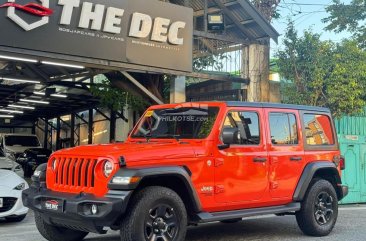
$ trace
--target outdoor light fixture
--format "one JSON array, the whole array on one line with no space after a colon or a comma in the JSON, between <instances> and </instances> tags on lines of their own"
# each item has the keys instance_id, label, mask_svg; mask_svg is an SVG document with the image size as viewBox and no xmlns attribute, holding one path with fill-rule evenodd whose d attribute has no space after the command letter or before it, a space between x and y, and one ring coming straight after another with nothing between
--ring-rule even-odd
<instances>
[{"instance_id":1,"label":"outdoor light fixture","mask_svg":"<svg viewBox=\"0 0 366 241\"><path fill-rule=\"evenodd\" d=\"M207 29L211 31L222 31L225 29L224 20L224 15L220 13L216 13L218 14L208 14L207 17Z\"/></svg>"},{"instance_id":2,"label":"outdoor light fixture","mask_svg":"<svg viewBox=\"0 0 366 241\"><path fill-rule=\"evenodd\" d=\"M49 102L47 101L34 100L28 99L20 99L20 101L31 103L45 104L49 104Z\"/></svg>"},{"instance_id":3,"label":"outdoor light fixture","mask_svg":"<svg viewBox=\"0 0 366 241\"><path fill-rule=\"evenodd\" d=\"M67 95L61 94L51 94L52 97L65 98L67 98Z\"/></svg>"},{"instance_id":4,"label":"outdoor light fixture","mask_svg":"<svg viewBox=\"0 0 366 241\"><path fill-rule=\"evenodd\" d=\"M40 82L41 81L34 80L22 79L12 78L4 77L0 77L0 81L1 79L4 80L16 82L29 83L39 84Z\"/></svg>"},{"instance_id":5,"label":"outdoor light fixture","mask_svg":"<svg viewBox=\"0 0 366 241\"><path fill-rule=\"evenodd\" d=\"M8 107L16 108L25 109L33 110L36 108L34 107L28 106L24 106L16 105L10 104L12 105L8 105Z\"/></svg>"},{"instance_id":6,"label":"outdoor light fixture","mask_svg":"<svg viewBox=\"0 0 366 241\"><path fill-rule=\"evenodd\" d=\"M54 97L63 98L67 98L67 95L61 94L50 94L50 96ZM36 95L46 96L46 93L42 92L32 92Z\"/></svg>"},{"instance_id":7,"label":"outdoor light fixture","mask_svg":"<svg viewBox=\"0 0 366 241\"><path fill-rule=\"evenodd\" d=\"M14 115L0 115L0 118L14 118Z\"/></svg>"},{"instance_id":8,"label":"outdoor light fixture","mask_svg":"<svg viewBox=\"0 0 366 241\"><path fill-rule=\"evenodd\" d=\"M58 66L67 67L80 69L84 69L86 67L79 65L67 64L55 62L47 61L41 61L42 64L54 65Z\"/></svg>"},{"instance_id":9,"label":"outdoor light fixture","mask_svg":"<svg viewBox=\"0 0 366 241\"><path fill-rule=\"evenodd\" d=\"M0 58L3 59L13 60L27 62L36 63L39 61L34 59L23 58L11 56L0 55Z\"/></svg>"},{"instance_id":10,"label":"outdoor light fixture","mask_svg":"<svg viewBox=\"0 0 366 241\"><path fill-rule=\"evenodd\" d=\"M4 109L0 109L0 112L13 113L23 114L25 112L21 111L13 110Z\"/></svg>"}]
</instances>

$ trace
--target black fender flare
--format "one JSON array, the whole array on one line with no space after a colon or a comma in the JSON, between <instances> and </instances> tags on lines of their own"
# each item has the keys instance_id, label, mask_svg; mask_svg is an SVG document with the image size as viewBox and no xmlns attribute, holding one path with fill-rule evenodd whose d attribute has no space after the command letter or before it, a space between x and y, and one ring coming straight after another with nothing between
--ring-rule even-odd
<instances>
[{"instance_id":1,"label":"black fender flare","mask_svg":"<svg viewBox=\"0 0 366 241\"><path fill-rule=\"evenodd\" d=\"M336 166L333 162L327 161L318 161L316 162L312 162L306 165L300 178L294 193L293 198L294 201L301 201L303 200L311 182L315 174L319 171L325 171L331 173L335 178L336 183L337 185L335 188L338 195L340 194L338 188L340 188L341 180L338 170Z\"/></svg>"},{"instance_id":2,"label":"black fender flare","mask_svg":"<svg viewBox=\"0 0 366 241\"><path fill-rule=\"evenodd\" d=\"M188 193L189 197L193 204L194 211L201 211L201 204L197 193L191 180L190 174L191 174L188 168L180 166L160 166L158 167L152 167L132 168L124 167L119 170L111 179L107 187L111 190L134 190L138 188L140 183L149 178L164 177L171 177L178 178L184 183L184 187ZM113 183L113 177L139 177L140 179L138 182L131 184L126 185Z\"/></svg>"}]
</instances>

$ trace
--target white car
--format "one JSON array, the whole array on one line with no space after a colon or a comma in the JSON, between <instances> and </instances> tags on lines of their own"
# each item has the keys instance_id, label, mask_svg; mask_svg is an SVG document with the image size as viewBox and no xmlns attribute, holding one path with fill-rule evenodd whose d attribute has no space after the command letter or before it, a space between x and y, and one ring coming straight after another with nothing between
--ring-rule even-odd
<instances>
[{"instance_id":1,"label":"white car","mask_svg":"<svg viewBox=\"0 0 366 241\"><path fill-rule=\"evenodd\" d=\"M14 172L18 175L23 178L24 176L24 172L20 164L17 163L10 158L9 157L5 157L5 156L0 150L0 169L9 170ZM0 184L1 186L1 182Z\"/></svg>"},{"instance_id":2,"label":"white car","mask_svg":"<svg viewBox=\"0 0 366 241\"><path fill-rule=\"evenodd\" d=\"M26 181L13 172L6 170L0 170L0 218L4 218L8 221L15 222L19 222L23 220L26 216L28 212L28 208L24 207L22 200L22 191L29 187Z\"/></svg>"},{"instance_id":3,"label":"white car","mask_svg":"<svg viewBox=\"0 0 366 241\"><path fill-rule=\"evenodd\" d=\"M10 134L0 134L0 148L4 154L6 156L11 158L15 160L19 157L19 155L24 153L24 151L30 148L41 148L42 146L37 136L36 135L24 134L12 134L8 133Z\"/></svg>"}]
</instances>

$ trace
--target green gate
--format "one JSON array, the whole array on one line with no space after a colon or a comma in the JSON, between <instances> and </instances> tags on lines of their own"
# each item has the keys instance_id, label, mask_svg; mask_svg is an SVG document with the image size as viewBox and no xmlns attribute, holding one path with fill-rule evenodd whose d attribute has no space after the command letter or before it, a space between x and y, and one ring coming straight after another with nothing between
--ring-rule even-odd
<instances>
[{"instance_id":1,"label":"green gate","mask_svg":"<svg viewBox=\"0 0 366 241\"><path fill-rule=\"evenodd\" d=\"M366 152L366 136L348 135L340 135L339 138L341 152L344 157L346 161L346 168L342 174L342 178L343 182L349 186L349 193L346 197L341 203L345 204L348 203L361 203L366 202L366 174L365 170Z\"/></svg>"}]
</instances>

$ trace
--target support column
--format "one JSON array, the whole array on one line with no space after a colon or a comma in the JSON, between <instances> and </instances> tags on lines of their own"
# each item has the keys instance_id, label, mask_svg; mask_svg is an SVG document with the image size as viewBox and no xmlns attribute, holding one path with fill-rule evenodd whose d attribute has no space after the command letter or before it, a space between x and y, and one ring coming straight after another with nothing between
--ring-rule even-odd
<instances>
[{"instance_id":1,"label":"support column","mask_svg":"<svg viewBox=\"0 0 366 241\"><path fill-rule=\"evenodd\" d=\"M48 130L49 132L48 120L46 117L44 120L45 124L44 133L44 140L43 145L46 150L48 147Z\"/></svg>"},{"instance_id":2,"label":"support column","mask_svg":"<svg viewBox=\"0 0 366 241\"><path fill-rule=\"evenodd\" d=\"M57 118L56 131L56 150L62 149L61 148L61 143L60 139L61 129L61 121L60 117Z\"/></svg>"},{"instance_id":3,"label":"support column","mask_svg":"<svg viewBox=\"0 0 366 241\"><path fill-rule=\"evenodd\" d=\"M89 109L88 122L88 144L92 144L93 142L93 109Z\"/></svg>"},{"instance_id":4,"label":"support column","mask_svg":"<svg viewBox=\"0 0 366 241\"><path fill-rule=\"evenodd\" d=\"M257 102L259 101L264 102L269 102L270 98L269 69L269 45L263 44L251 44L248 49L247 57L247 61L248 65L248 76L250 80L250 83L248 87L248 102Z\"/></svg>"},{"instance_id":5,"label":"support column","mask_svg":"<svg viewBox=\"0 0 366 241\"><path fill-rule=\"evenodd\" d=\"M109 138L111 143L116 141L116 112L112 110L111 109L110 120L110 138Z\"/></svg>"},{"instance_id":6,"label":"support column","mask_svg":"<svg viewBox=\"0 0 366 241\"><path fill-rule=\"evenodd\" d=\"M171 80L170 83L170 103L182 103L186 101L186 77L184 76L177 76L177 77Z\"/></svg>"},{"instance_id":7,"label":"support column","mask_svg":"<svg viewBox=\"0 0 366 241\"><path fill-rule=\"evenodd\" d=\"M70 124L71 131L70 136L70 147L74 147L75 145L75 115L76 114L72 113L70 119L71 117Z\"/></svg>"}]
</instances>

